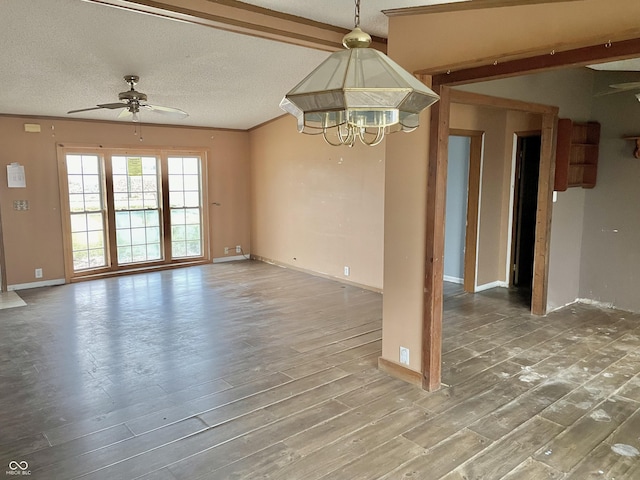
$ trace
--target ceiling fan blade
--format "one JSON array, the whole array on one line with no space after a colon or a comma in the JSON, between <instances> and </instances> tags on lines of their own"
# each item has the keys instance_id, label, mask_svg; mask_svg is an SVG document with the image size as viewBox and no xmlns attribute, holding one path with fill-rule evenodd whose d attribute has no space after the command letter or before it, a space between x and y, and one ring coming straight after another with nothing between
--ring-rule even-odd
<instances>
[{"instance_id":1,"label":"ceiling fan blade","mask_svg":"<svg viewBox=\"0 0 640 480\"><path fill-rule=\"evenodd\" d=\"M608 86L611 88L619 90L625 90L640 89L640 82L626 82L628 83L613 84Z\"/></svg>"},{"instance_id":2,"label":"ceiling fan blade","mask_svg":"<svg viewBox=\"0 0 640 480\"><path fill-rule=\"evenodd\" d=\"M126 103L118 102L119 103L99 104L98 107L100 108L111 109L126 108L128 105Z\"/></svg>"},{"instance_id":3,"label":"ceiling fan blade","mask_svg":"<svg viewBox=\"0 0 640 480\"><path fill-rule=\"evenodd\" d=\"M125 109L120 112L117 118L127 118L133 116L133 114L127 109Z\"/></svg>"},{"instance_id":4,"label":"ceiling fan blade","mask_svg":"<svg viewBox=\"0 0 640 480\"><path fill-rule=\"evenodd\" d=\"M145 104L140 106L144 108L160 114L172 116L176 118L184 118L188 117L188 113L176 108L160 106L156 105Z\"/></svg>"},{"instance_id":5,"label":"ceiling fan blade","mask_svg":"<svg viewBox=\"0 0 640 480\"><path fill-rule=\"evenodd\" d=\"M72 110L67 112L67 114L70 114L82 112L95 110L102 109L109 109L126 108L127 104L118 102L120 103L102 104L100 104L94 107L91 107L83 109Z\"/></svg>"},{"instance_id":6,"label":"ceiling fan blade","mask_svg":"<svg viewBox=\"0 0 640 480\"><path fill-rule=\"evenodd\" d=\"M74 110L68 111L67 114L71 114L76 113L100 109L102 107L97 106L96 107L92 107L88 108Z\"/></svg>"},{"instance_id":7,"label":"ceiling fan blade","mask_svg":"<svg viewBox=\"0 0 640 480\"><path fill-rule=\"evenodd\" d=\"M598 97L604 96L626 92L634 90L640 90L640 82L630 82L626 83L614 84L608 86L612 89L607 91L598 93L593 96Z\"/></svg>"}]
</instances>

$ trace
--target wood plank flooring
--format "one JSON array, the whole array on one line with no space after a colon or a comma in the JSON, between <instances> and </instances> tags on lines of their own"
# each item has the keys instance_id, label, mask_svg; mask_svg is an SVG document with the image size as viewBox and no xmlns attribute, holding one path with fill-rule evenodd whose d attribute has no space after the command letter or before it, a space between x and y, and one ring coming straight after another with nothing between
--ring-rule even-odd
<instances>
[{"instance_id":1,"label":"wood plank flooring","mask_svg":"<svg viewBox=\"0 0 640 480\"><path fill-rule=\"evenodd\" d=\"M26 461L32 479L190 480L203 479L385 479L640 479L640 315L576 304L544 317L531 317L518 295L503 288L468 296L456 285L445 285L443 381L447 386L430 394L376 370L381 348L381 294L258 262L237 262L158 272L20 292L28 306L0 310L0 474L17 475Z\"/></svg>"}]
</instances>

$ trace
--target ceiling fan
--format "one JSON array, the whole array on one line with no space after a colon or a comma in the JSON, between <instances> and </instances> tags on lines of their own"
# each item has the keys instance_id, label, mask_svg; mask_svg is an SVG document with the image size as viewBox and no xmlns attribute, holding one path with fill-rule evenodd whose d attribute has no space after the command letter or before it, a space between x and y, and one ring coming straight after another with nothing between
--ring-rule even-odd
<instances>
[{"instance_id":1,"label":"ceiling fan","mask_svg":"<svg viewBox=\"0 0 640 480\"><path fill-rule=\"evenodd\" d=\"M640 101L640 86L640 82L625 82L627 83L612 84L608 86L611 90L604 92L599 93L595 96L603 96L620 93L632 91L637 90L639 93L635 93L635 97Z\"/></svg>"},{"instance_id":2,"label":"ceiling fan","mask_svg":"<svg viewBox=\"0 0 640 480\"><path fill-rule=\"evenodd\" d=\"M172 116L178 119L186 118L188 114L180 109L155 105L146 103L147 99L147 95L134 89L140 78L135 75L125 75L124 80L129 84L130 89L124 92L119 93L118 97L120 102L113 103L99 104L94 107L68 111L69 114L101 109L124 109L117 117L122 118L130 117L135 122L139 121L139 111L143 109L162 114Z\"/></svg>"}]
</instances>

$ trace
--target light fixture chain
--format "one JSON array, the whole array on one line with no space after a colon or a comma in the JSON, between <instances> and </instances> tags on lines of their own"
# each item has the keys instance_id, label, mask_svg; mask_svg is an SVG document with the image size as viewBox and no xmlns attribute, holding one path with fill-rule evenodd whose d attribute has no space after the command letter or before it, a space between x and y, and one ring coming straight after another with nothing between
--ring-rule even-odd
<instances>
[{"instance_id":1,"label":"light fixture chain","mask_svg":"<svg viewBox=\"0 0 640 480\"><path fill-rule=\"evenodd\" d=\"M360 0L355 0L355 11L354 24L356 28L360 26Z\"/></svg>"}]
</instances>

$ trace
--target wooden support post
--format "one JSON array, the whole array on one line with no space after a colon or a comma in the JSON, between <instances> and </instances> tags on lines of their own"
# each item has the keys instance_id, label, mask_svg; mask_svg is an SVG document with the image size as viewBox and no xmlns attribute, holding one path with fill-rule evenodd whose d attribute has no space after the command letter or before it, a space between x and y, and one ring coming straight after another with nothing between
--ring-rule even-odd
<instances>
[{"instance_id":1,"label":"wooden support post","mask_svg":"<svg viewBox=\"0 0 640 480\"><path fill-rule=\"evenodd\" d=\"M440 95L440 101L431 107L430 141L427 175L426 210L426 235L424 297L422 340L422 385L424 390L433 391L440 389L441 375L442 323L443 307L443 271L445 204L449 126L449 87L434 85L433 90Z\"/></svg>"},{"instance_id":2,"label":"wooden support post","mask_svg":"<svg viewBox=\"0 0 640 480\"><path fill-rule=\"evenodd\" d=\"M556 133L558 120L557 112L544 114L542 118L541 152L540 159L540 175L538 185L538 192L534 257L534 268L532 288L532 299L531 310L534 315L545 315L547 307L547 289L548 281L551 226L553 199L552 200L555 174Z\"/></svg>"}]
</instances>

